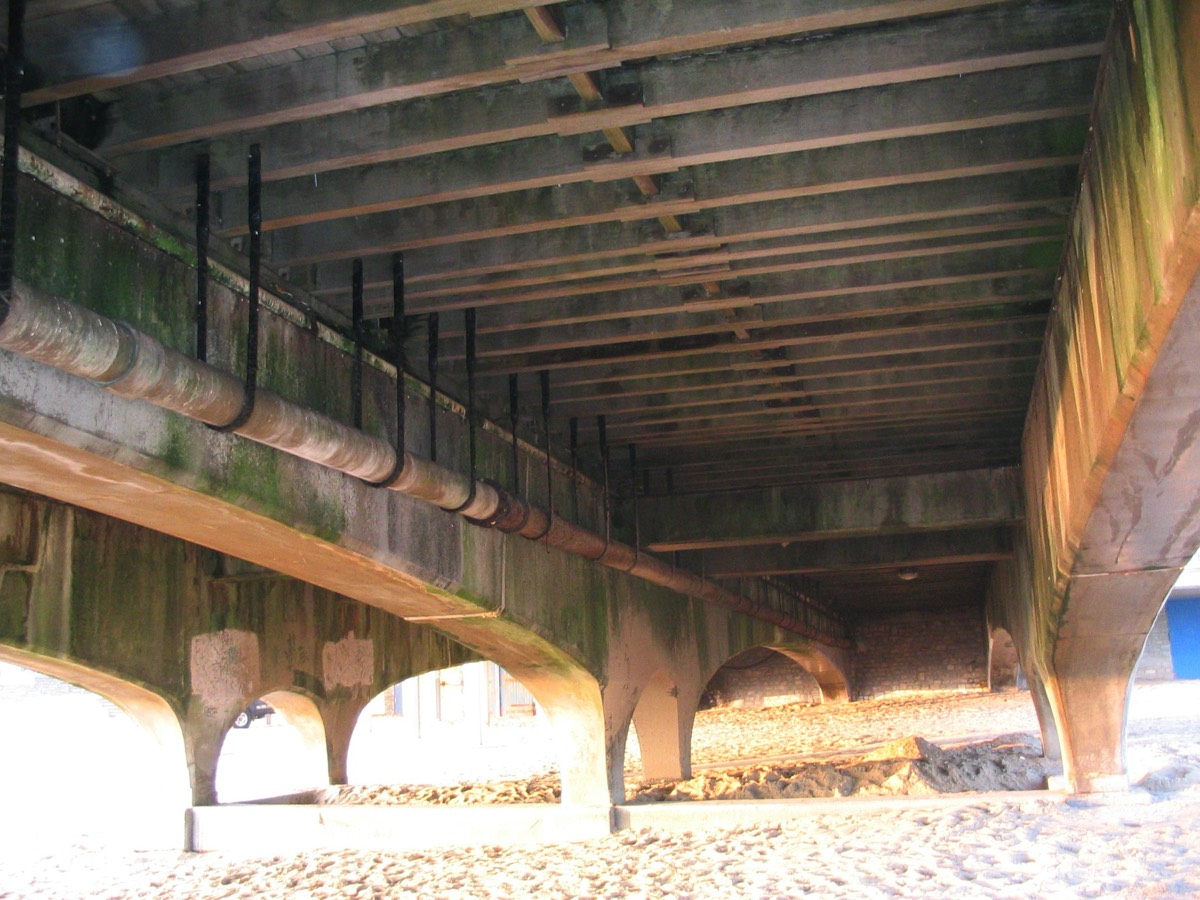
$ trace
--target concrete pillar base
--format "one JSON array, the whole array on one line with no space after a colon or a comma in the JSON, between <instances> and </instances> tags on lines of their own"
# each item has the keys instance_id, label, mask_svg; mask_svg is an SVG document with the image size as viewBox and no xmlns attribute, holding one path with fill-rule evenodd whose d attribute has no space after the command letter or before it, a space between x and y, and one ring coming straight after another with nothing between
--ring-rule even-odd
<instances>
[{"instance_id":1,"label":"concrete pillar base","mask_svg":"<svg viewBox=\"0 0 1200 900\"><path fill-rule=\"evenodd\" d=\"M1047 790L1084 795L1123 794L1134 790L1126 774L1078 776L1073 781L1064 774L1047 776Z\"/></svg>"}]
</instances>

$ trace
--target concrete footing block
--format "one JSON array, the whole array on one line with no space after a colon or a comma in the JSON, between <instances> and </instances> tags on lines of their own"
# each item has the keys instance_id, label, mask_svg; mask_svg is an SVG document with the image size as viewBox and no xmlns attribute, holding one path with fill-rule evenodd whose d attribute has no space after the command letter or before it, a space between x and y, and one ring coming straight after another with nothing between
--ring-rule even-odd
<instances>
[{"instance_id":1,"label":"concrete footing block","mask_svg":"<svg viewBox=\"0 0 1200 900\"><path fill-rule=\"evenodd\" d=\"M951 809L983 802L1022 803L1032 800L1063 802L1065 795L1042 791L996 791L992 792L968 792L922 797L799 799L744 801L723 800L709 801L688 801L622 805L614 808L614 830L650 828L671 831L696 831L755 826L809 818L816 815L859 815L876 812L921 809Z\"/></svg>"},{"instance_id":2,"label":"concrete footing block","mask_svg":"<svg viewBox=\"0 0 1200 900\"><path fill-rule=\"evenodd\" d=\"M396 807L240 804L227 806L193 807L188 811L187 849L198 852L232 850L244 853L271 854L316 849L420 849L453 846L509 845L527 843L544 844L579 841L610 835L612 828L611 809L528 804L524 805L451 807Z\"/></svg>"},{"instance_id":3,"label":"concrete footing block","mask_svg":"<svg viewBox=\"0 0 1200 900\"><path fill-rule=\"evenodd\" d=\"M1073 782L1064 775L1052 775L1047 777L1047 786L1049 790L1066 792L1082 797L1101 796L1107 794L1125 795L1131 793L1131 785L1127 774L1117 775L1096 775L1078 778Z\"/></svg>"}]
</instances>

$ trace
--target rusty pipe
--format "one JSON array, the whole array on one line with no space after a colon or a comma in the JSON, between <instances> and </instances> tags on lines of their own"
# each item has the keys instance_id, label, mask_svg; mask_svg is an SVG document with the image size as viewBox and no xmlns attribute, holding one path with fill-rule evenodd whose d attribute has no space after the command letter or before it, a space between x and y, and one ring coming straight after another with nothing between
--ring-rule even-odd
<instances>
[{"instance_id":1,"label":"rusty pipe","mask_svg":"<svg viewBox=\"0 0 1200 900\"><path fill-rule=\"evenodd\" d=\"M96 383L121 396L145 401L209 425L229 421L243 406L244 384L240 379L163 345L160 341L125 324L18 282L12 290L7 317L0 325L0 347ZM397 462L396 451L387 443L260 388L252 416L233 433L366 481L380 481L392 472ZM390 488L447 509L461 508L471 494L471 479L405 452L401 472ZM496 489L484 482L475 482L474 500L461 511L469 518L487 519L500 503Z\"/></svg>"},{"instance_id":2,"label":"rusty pipe","mask_svg":"<svg viewBox=\"0 0 1200 900\"><path fill-rule=\"evenodd\" d=\"M245 384L233 376L172 349L134 328L16 281L8 299L7 314L0 322L0 348L92 381L123 397L142 400L207 424L227 423L243 406ZM487 481L475 480L405 451L400 472L387 488L461 514L472 522L526 537L694 598L733 609L820 640L832 640L782 612L757 604L689 571L678 569L642 552L548 513ZM397 454L390 444L260 389L252 416L233 432L262 444L369 482L380 482L396 470Z\"/></svg>"},{"instance_id":3,"label":"rusty pipe","mask_svg":"<svg viewBox=\"0 0 1200 900\"><path fill-rule=\"evenodd\" d=\"M763 619L785 629L817 637L815 630L786 613L754 602L690 571L679 569L625 544L611 540L528 504L520 498L500 491L501 507L508 512L489 523L500 530L517 534L566 552L581 556L684 595Z\"/></svg>"}]
</instances>

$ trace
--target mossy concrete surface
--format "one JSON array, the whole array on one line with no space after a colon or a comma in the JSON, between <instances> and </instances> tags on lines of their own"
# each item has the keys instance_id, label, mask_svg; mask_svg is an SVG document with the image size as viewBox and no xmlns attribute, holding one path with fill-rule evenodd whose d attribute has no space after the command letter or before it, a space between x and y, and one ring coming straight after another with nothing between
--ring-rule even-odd
<instances>
[{"instance_id":1,"label":"mossy concrete surface","mask_svg":"<svg viewBox=\"0 0 1200 900\"><path fill-rule=\"evenodd\" d=\"M363 622L406 616L463 644L448 655L482 655L504 666L536 695L561 733L565 802L602 806L622 796L620 762L630 718L647 683L665 679L679 700L673 716L684 738L707 677L727 659L753 645L783 643L795 637L764 623L684 597L576 557L468 524L455 515L191 421L6 352L0 370L0 481L104 516L68 541L81 569L112 573L118 560L129 559L129 575L82 579L91 588L57 589L61 602L29 603L28 573L10 571L0 591L0 620L13 640L36 653L63 654L161 693L199 734L211 720L226 725L246 701L271 686L254 678L212 703L198 701L183 644L201 638L208 651L251 659L250 637L289 635L298 656L286 666L259 653L259 664L280 665L287 685L301 678L316 701L322 632L274 618L270 583L208 590L199 613L195 582L212 553L264 567L297 592L295 620L338 621L346 609ZM17 277L66 299L124 320L186 354L194 341L193 272L175 248L148 241L119 215L101 215L25 176ZM272 310L264 303L260 334L260 382L287 399L343 421L348 418L351 358L340 345ZM209 363L236 374L244 372L246 299L224 283L210 285ZM385 439L393 434L394 378L374 366L364 371L365 430ZM467 423L454 404L439 403L438 463L467 471ZM560 476L554 486L555 506L594 528L602 521L598 493L585 481L575 490ZM511 451L507 438L491 426L479 435L478 473L505 479ZM371 640L380 661L414 641L403 629L368 639L363 625L335 640ZM423 404L409 403L409 449L427 455L430 441ZM545 499L544 462L522 447L522 465L535 502ZM149 601L106 619L93 616L127 588ZM4 538L17 556L30 526L14 519ZM212 744L190 747L200 771ZM169 641L143 653L148 633ZM685 739L672 766L687 767ZM204 777L197 776L197 798L205 801ZM142 527L128 536L117 519ZM835 653L833 667L844 673L848 663Z\"/></svg>"},{"instance_id":2,"label":"mossy concrete surface","mask_svg":"<svg viewBox=\"0 0 1200 900\"><path fill-rule=\"evenodd\" d=\"M1195 284L1200 258L1200 4L1192 0L1136 0L1119 5L1098 93L1091 141L1050 327L1024 433L1022 468L1029 518L1019 534L1017 559L998 567L990 591L990 619L1012 633L1039 704L1048 746L1061 741L1068 778L1079 791L1124 784L1123 734L1127 691L1144 639L1178 572L1200 545L1200 511L1196 502L1198 382L1194 373L1200 346L1200 288Z\"/></svg>"}]
</instances>

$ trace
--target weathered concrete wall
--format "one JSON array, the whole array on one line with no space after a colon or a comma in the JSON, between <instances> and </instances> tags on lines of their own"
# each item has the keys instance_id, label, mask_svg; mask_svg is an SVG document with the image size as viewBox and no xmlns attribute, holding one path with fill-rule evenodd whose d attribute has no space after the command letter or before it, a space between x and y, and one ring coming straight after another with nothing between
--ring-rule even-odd
<instances>
[{"instance_id":1,"label":"weathered concrete wall","mask_svg":"<svg viewBox=\"0 0 1200 900\"><path fill-rule=\"evenodd\" d=\"M1116 40L1106 62L1091 145L1048 339L1025 430L1023 468L1028 509L1027 537L1032 561L1034 640L1039 656L1051 657L1065 604L1067 580L1075 567L1083 537L1148 376L1195 273L1200 244L1200 50L1196 50L1197 5L1189 0L1179 2L1132 2L1129 24L1114 29ZM1186 559L1195 548L1193 532L1171 556Z\"/></svg>"},{"instance_id":2,"label":"weathered concrete wall","mask_svg":"<svg viewBox=\"0 0 1200 900\"><path fill-rule=\"evenodd\" d=\"M1124 721L1129 679L1163 597L1200 542L1200 519L1195 488L1200 462L1195 415L1200 396L1195 360L1200 352L1200 288L1195 282L1200 256L1200 4L1192 0L1136 0L1119 6L1097 96L1093 132L1059 286L1024 434L1023 473L1028 514L1015 561L998 565L992 585L989 618L1013 633L1039 707L1047 748L1061 741L1067 778L1080 791L1124 785Z\"/></svg>"},{"instance_id":3,"label":"weathered concrete wall","mask_svg":"<svg viewBox=\"0 0 1200 900\"><path fill-rule=\"evenodd\" d=\"M289 575L326 592L429 624L505 667L534 693L558 729L564 760L564 802L602 804L623 795L619 765L631 716L673 720L675 768L685 767L692 715L704 684L721 663L752 645L782 646L812 666L830 696L844 696L844 658L757 620L715 608L541 545L471 525L437 508L199 424L25 359L3 353L0 368L0 481L70 502ZM192 278L186 248L83 191L78 193L96 212L82 211L76 202L25 177L17 275L34 286L124 320L186 353L192 341ZM260 331L262 383L289 399L342 419L348 413L349 357L335 341L320 339L315 324L267 299ZM210 295L210 361L236 372L243 368L245 303L237 278L222 274ZM395 383L385 370L369 367L364 378L365 431L386 435ZM466 430L460 410L443 403L438 428L438 462L466 471ZM489 431L480 439L479 474L505 480L510 456L507 441ZM66 610L38 626L30 643L51 648L76 639L75 610ZM414 401L407 424L411 450L428 452L425 410ZM589 528L598 524L595 490L582 483L580 517ZM559 471L555 508L573 514L570 487ZM97 562L128 549L110 541L93 553ZM175 610L159 609L163 628L174 627ZM410 394L419 395L422 387L409 378Z\"/></svg>"},{"instance_id":4,"label":"weathered concrete wall","mask_svg":"<svg viewBox=\"0 0 1200 900\"><path fill-rule=\"evenodd\" d=\"M854 657L854 689L856 698L861 699L908 691L939 691L979 690L988 687L986 627L980 608L962 607L956 609L902 613L890 616L881 616L862 623L856 628L857 650Z\"/></svg>"},{"instance_id":5,"label":"weathered concrete wall","mask_svg":"<svg viewBox=\"0 0 1200 900\"><path fill-rule=\"evenodd\" d=\"M273 691L288 690L312 699L321 717L334 781L344 780L345 756L358 713L372 697L392 683L419 673L479 658L472 651L427 628L411 625L386 612L218 553L124 522L32 495L3 492L0 503L0 645L21 654L17 661L37 667L39 658L77 664L147 690L166 702L182 726L195 803L212 802L217 758L223 738L236 715L253 699ZM121 705L125 696L119 691L109 698ZM44 671L71 676L49 665Z\"/></svg>"}]
</instances>

